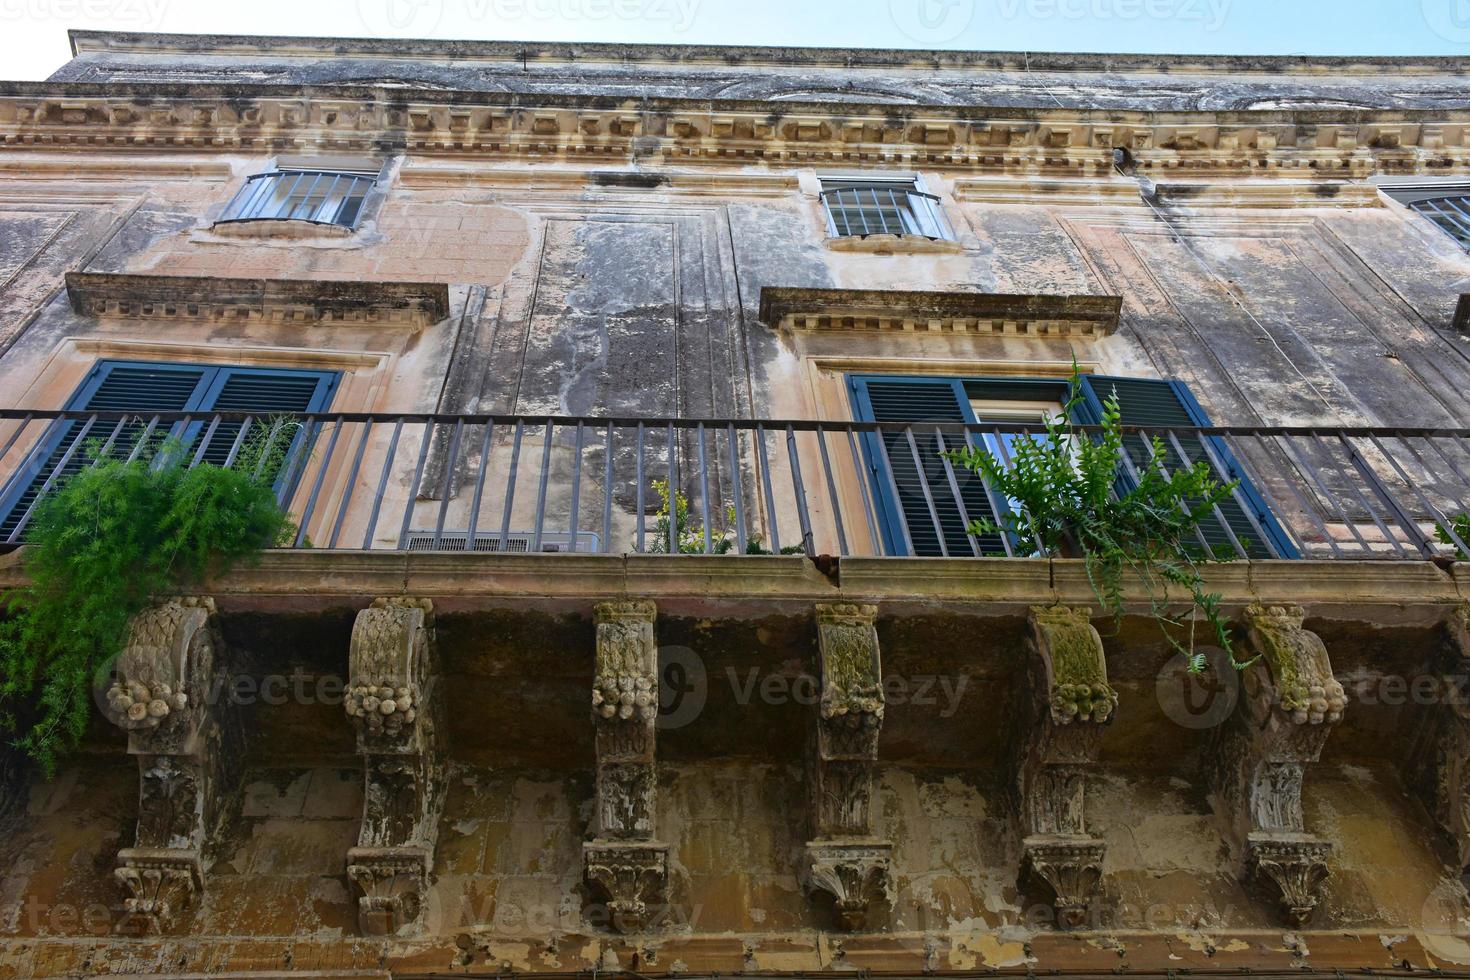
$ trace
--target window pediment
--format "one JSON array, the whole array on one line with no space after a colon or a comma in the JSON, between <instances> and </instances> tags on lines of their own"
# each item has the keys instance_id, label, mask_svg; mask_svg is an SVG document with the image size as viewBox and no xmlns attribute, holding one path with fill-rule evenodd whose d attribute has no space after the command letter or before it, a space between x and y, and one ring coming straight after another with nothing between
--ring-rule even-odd
<instances>
[{"instance_id":1,"label":"window pediment","mask_svg":"<svg viewBox=\"0 0 1470 980\"><path fill-rule=\"evenodd\" d=\"M1114 334L1119 324L1121 297L1101 295L1064 295L782 287L766 287L761 290L760 319L775 330L792 331L928 332L1040 337L1099 337Z\"/></svg>"}]
</instances>

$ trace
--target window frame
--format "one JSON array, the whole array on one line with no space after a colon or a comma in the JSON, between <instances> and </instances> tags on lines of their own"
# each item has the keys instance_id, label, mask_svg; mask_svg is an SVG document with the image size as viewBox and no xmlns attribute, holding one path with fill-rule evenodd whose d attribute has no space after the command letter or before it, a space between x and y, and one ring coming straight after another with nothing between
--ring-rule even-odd
<instances>
[{"instance_id":1,"label":"window frame","mask_svg":"<svg viewBox=\"0 0 1470 980\"><path fill-rule=\"evenodd\" d=\"M380 162L376 168L353 166L350 161L325 160L318 166L309 161L286 161L276 158L268 162L268 169L249 175L212 223L215 227L261 222L288 222L327 228L341 228L353 233L359 228L375 192L380 187L389 166L388 161ZM336 205L336 217L324 221L316 216L331 201L336 182L349 177L353 182ZM321 202L301 217L294 213L311 202L322 179L330 176L332 182L323 190ZM338 220L361 182L366 182L349 223ZM290 203L301 181L309 175L312 179L301 202L290 206L289 213L281 214L280 210ZM283 199L273 204L277 196L276 181L282 181L294 174L297 178ZM262 213L267 207L274 207L275 214Z\"/></svg>"},{"instance_id":2,"label":"window frame","mask_svg":"<svg viewBox=\"0 0 1470 980\"><path fill-rule=\"evenodd\" d=\"M1400 184L1379 184L1379 190L1417 216L1424 219L1466 251L1470 253L1470 183L1462 182L1428 183L1413 182ZM1447 201L1450 206L1448 210L1441 205Z\"/></svg>"},{"instance_id":3,"label":"window frame","mask_svg":"<svg viewBox=\"0 0 1470 980\"><path fill-rule=\"evenodd\" d=\"M874 235L889 235L899 238L922 239L933 242L953 242L957 241L953 228L944 212L940 196L927 191L920 174L864 173L833 173L818 173L819 192L818 198L822 206L828 239L866 239ZM865 208L880 216L882 227L878 230L866 230L867 219L863 217ZM864 231L855 230L848 210L854 211L863 219ZM886 211L878 197L880 192L889 194L890 217L881 217ZM855 199L850 205L844 205L841 198L843 191L852 191ZM864 190L873 193L872 206L864 205L860 196ZM843 212L841 228L829 194L837 198L837 210ZM895 222L900 230L896 232L888 230L889 221ZM901 204L894 196L896 192L903 195ZM906 224L912 224L913 230L906 230Z\"/></svg>"}]
</instances>

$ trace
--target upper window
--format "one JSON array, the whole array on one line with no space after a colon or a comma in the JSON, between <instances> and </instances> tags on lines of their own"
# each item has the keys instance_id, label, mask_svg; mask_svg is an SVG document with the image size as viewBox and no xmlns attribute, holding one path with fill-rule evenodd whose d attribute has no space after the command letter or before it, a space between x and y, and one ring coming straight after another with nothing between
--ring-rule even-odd
<instances>
[{"instance_id":1,"label":"upper window","mask_svg":"<svg viewBox=\"0 0 1470 980\"><path fill-rule=\"evenodd\" d=\"M860 175L856 176L821 176L821 198L826 211L829 235L836 237L866 237L872 235L908 236L952 242L954 236L942 213L937 196L923 192L917 176Z\"/></svg>"},{"instance_id":2,"label":"upper window","mask_svg":"<svg viewBox=\"0 0 1470 980\"><path fill-rule=\"evenodd\" d=\"M377 182L380 169L322 169L305 166L278 165L277 169L247 178L245 185L225 209L217 223L265 220L288 220L338 226L351 229L356 227L367 195Z\"/></svg>"},{"instance_id":3,"label":"upper window","mask_svg":"<svg viewBox=\"0 0 1470 980\"><path fill-rule=\"evenodd\" d=\"M1389 186L1381 188L1394 199L1431 220L1452 237L1464 248L1470 251L1470 185L1420 185Z\"/></svg>"}]
</instances>

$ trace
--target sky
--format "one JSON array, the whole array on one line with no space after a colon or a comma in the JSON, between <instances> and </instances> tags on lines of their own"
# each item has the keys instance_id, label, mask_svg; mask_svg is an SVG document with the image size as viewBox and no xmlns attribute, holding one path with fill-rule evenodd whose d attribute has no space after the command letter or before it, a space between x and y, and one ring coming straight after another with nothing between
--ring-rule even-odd
<instances>
[{"instance_id":1,"label":"sky","mask_svg":"<svg viewBox=\"0 0 1470 980\"><path fill-rule=\"evenodd\" d=\"M1022 51L1348 55L1470 55L1470 0L0 0L0 79L41 79L69 58L67 29L179 32L563 41L926 48Z\"/></svg>"}]
</instances>

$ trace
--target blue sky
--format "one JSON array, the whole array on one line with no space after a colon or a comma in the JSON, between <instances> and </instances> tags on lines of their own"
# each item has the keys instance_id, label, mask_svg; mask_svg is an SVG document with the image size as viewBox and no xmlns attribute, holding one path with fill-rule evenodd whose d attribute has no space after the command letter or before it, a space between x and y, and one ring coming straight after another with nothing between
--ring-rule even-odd
<instances>
[{"instance_id":1,"label":"blue sky","mask_svg":"<svg viewBox=\"0 0 1470 980\"><path fill-rule=\"evenodd\" d=\"M0 78L42 78L68 57L67 28L193 32L679 43L962 48L997 50L1285 54L1470 54L1470 0L0 0Z\"/></svg>"}]
</instances>

